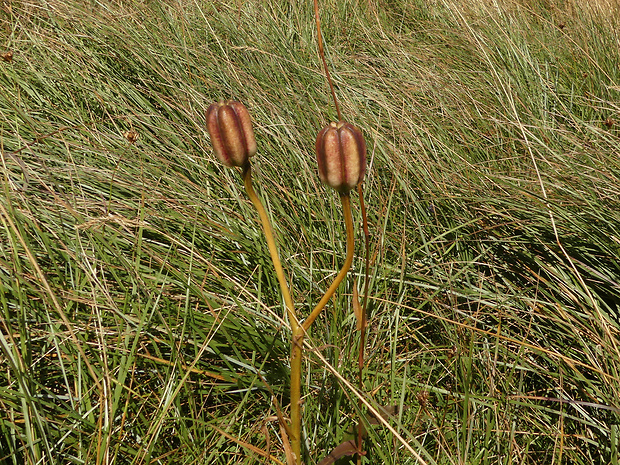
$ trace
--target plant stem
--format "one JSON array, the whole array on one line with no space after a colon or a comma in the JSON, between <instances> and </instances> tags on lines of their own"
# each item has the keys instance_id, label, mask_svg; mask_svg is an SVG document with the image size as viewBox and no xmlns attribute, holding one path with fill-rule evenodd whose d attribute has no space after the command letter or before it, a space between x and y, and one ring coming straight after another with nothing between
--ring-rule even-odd
<instances>
[{"instance_id":1,"label":"plant stem","mask_svg":"<svg viewBox=\"0 0 620 465\"><path fill-rule=\"evenodd\" d=\"M293 333L291 352L291 371L290 394L290 416L291 420L290 437L290 441L296 463L301 465L301 373L303 353L303 342L305 330L300 325Z\"/></svg>"},{"instance_id":2,"label":"plant stem","mask_svg":"<svg viewBox=\"0 0 620 465\"><path fill-rule=\"evenodd\" d=\"M347 254L345 262L340 272L330 287L317 305L302 325L293 331L293 335L291 353L291 378L290 391L291 413L291 443L293 451L299 463L301 463L301 415L300 411L301 389L301 369L303 354L303 340L306 332L320 313L328 301L332 296L346 275L350 268L353 260L354 250L354 234L352 216L350 202L350 198L348 194L342 194L341 198L345 220L347 239Z\"/></svg>"},{"instance_id":3,"label":"plant stem","mask_svg":"<svg viewBox=\"0 0 620 465\"><path fill-rule=\"evenodd\" d=\"M340 284L350 269L353 260L354 250L354 236L352 216L350 202L350 198L348 194L341 194L341 198L345 220L347 239L347 253L345 262L340 272L330 287L302 325L303 329L307 331L317 317L328 301L333 295Z\"/></svg>"},{"instance_id":4,"label":"plant stem","mask_svg":"<svg viewBox=\"0 0 620 465\"><path fill-rule=\"evenodd\" d=\"M315 15L317 34L317 40L319 49L319 53L322 60L327 80L329 84L331 93L333 98L339 121L343 120L342 119L340 108L336 98L334 87L332 82L326 61L325 57L323 44L320 23L318 0L314 0L314 5Z\"/></svg>"},{"instance_id":5,"label":"plant stem","mask_svg":"<svg viewBox=\"0 0 620 465\"><path fill-rule=\"evenodd\" d=\"M290 388L291 408L291 428L288 429L290 442L295 456L295 464L301 464L301 424L300 405L302 348L304 331L297 318L287 282L281 265L269 219L262 203L253 188L251 176L251 166L248 162L243 168L242 174L246 191L259 214L263 227L266 239L285 303L292 331L291 364L291 384Z\"/></svg>"},{"instance_id":6,"label":"plant stem","mask_svg":"<svg viewBox=\"0 0 620 465\"><path fill-rule=\"evenodd\" d=\"M363 379L364 357L367 319L367 308L369 277L369 245L370 235L368 227L365 204L363 196L362 183L357 186L358 193L360 200L360 207L362 216L365 241L365 271L363 292L362 315L362 320L360 334L360 342L358 358L358 386L359 392L363 392ZM360 416L358 424L358 442L357 446L359 451L362 451L364 431L362 415L363 402L359 398L359 408ZM361 454L357 454L357 465L361 465Z\"/></svg>"},{"instance_id":7,"label":"plant stem","mask_svg":"<svg viewBox=\"0 0 620 465\"><path fill-rule=\"evenodd\" d=\"M251 166L249 162L243 167L242 175L246 191L254 205L260 217L271 257L280 286L287 310L287 312L293 335L299 326L299 322L296 315L294 305L280 260L273 235L273 233L268 216L260 199L253 188L251 176Z\"/></svg>"},{"instance_id":8,"label":"plant stem","mask_svg":"<svg viewBox=\"0 0 620 465\"><path fill-rule=\"evenodd\" d=\"M291 350L291 380L290 387L291 417L290 440L297 465L301 463L301 368L303 356L303 341L305 333L313 323L334 293L350 269L353 260L354 250L354 233L349 194L342 194L341 198L345 220L347 239L347 254L345 262L337 277L320 301L302 325L298 321L295 312L294 306L278 254L270 222L266 212L252 185L251 172L251 166L248 162L244 167L242 174L246 191L257 211L261 220L268 246L286 306L293 334Z\"/></svg>"}]
</instances>

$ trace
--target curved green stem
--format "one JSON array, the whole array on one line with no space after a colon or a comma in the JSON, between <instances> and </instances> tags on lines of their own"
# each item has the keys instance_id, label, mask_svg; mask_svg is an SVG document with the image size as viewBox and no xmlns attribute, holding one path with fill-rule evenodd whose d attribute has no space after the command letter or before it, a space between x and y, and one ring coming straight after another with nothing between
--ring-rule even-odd
<instances>
[{"instance_id":1,"label":"curved green stem","mask_svg":"<svg viewBox=\"0 0 620 465\"><path fill-rule=\"evenodd\" d=\"M270 222L262 203L253 188L251 176L251 166L249 162L243 168L242 175L246 191L254 205L260 217L271 257L280 286L287 310L289 320L294 334L299 325L299 322L296 315L294 305L279 257L274 238Z\"/></svg>"},{"instance_id":2,"label":"curved green stem","mask_svg":"<svg viewBox=\"0 0 620 465\"><path fill-rule=\"evenodd\" d=\"M345 220L347 239L347 243L346 247L347 253L345 261L342 268L333 283L302 325L304 331L307 331L318 316L329 300L333 295L340 284L350 269L353 260L354 252L354 234L352 216L350 202L350 198L348 194L341 194L341 198Z\"/></svg>"},{"instance_id":3,"label":"curved green stem","mask_svg":"<svg viewBox=\"0 0 620 465\"><path fill-rule=\"evenodd\" d=\"M354 254L354 237L353 224L349 194L342 194L341 198L345 220L347 239L347 255L343 266L336 278L325 294L302 325L298 321L289 289L281 264L277 250L270 222L263 205L253 188L251 176L251 167L248 162L243 168L242 174L246 191L257 211L261 220L266 239L285 303L293 334L291 352L291 382L290 387L291 415L290 440L296 464L301 464L301 371L303 355L303 341L305 334L332 296L350 269Z\"/></svg>"},{"instance_id":4,"label":"curved green stem","mask_svg":"<svg viewBox=\"0 0 620 465\"><path fill-rule=\"evenodd\" d=\"M354 234L349 194L340 195L341 196L344 214L347 236L347 256L344 265L336 278L321 300L301 326L293 330L293 334L291 354L291 385L290 390L291 412L291 445L298 464L301 463L301 370L303 351L303 340L306 332L325 306L336 290L346 275L350 268L353 260L354 250Z\"/></svg>"}]
</instances>

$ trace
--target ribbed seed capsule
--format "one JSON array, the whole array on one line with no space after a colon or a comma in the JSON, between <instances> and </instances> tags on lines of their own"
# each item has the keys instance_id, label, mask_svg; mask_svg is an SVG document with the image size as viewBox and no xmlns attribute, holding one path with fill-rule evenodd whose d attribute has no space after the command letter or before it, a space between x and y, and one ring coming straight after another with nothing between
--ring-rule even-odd
<instances>
[{"instance_id":1,"label":"ribbed seed capsule","mask_svg":"<svg viewBox=\"0 0 620 465\"><path fill-rule=\"evenodd\" d=\"M217 102L209 106L206 113L207 127L216 156L223 164L229 167L237 166L241 167L247 164L249 159L256 153L257 148L250 116L248 110L242 103L230 100Z\"/></svg>"},{"instance_id":2,"label":"ribbed seed capsule","mask_svg":"<svg viewBox=\"0 0 620 465\"><path fill-rule=\"evenodd\" d=\"M319 176L322 182L343 194L346 194L362 181L365 173L366 165L366 149L365 142L360 130L349 123L340 121L331 123L319 132L316 142L316 151L319 168Z\"/></svg>"}]
</instances>

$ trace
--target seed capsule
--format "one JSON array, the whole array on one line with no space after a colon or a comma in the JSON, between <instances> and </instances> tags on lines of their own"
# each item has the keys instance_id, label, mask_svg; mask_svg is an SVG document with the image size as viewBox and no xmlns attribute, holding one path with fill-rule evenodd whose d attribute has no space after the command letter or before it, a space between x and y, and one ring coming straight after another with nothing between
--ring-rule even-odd
<instances>
[{"instance_id":1,"label":"seed capsule","mask_svg":"<svg viewBox=\"0 0 620 465\"><path fill-rule=\"evenodd\" d=\"M356 127L346 122L340 121L331 123L319 132L316 142L316 151L319 168L319 177L323 183L337 190L342 194L346 194L362 181L365 173L366 165L366 149L365 142L360 130Z\"/></svg>"},{"instance_id":2,"label":"seed capsule","mask_svg":"<svg viewBox=\"0 0 620 465\"><path fill-rule=\"evenodd\" d=\"M223 164L229 167L237 166L241 167L247 164L249 160L256 152L257 148L250 116L248 110L242 103L228 100L215 103L209 106L206 113L207 127L216 156Z\"/></svg>"}]
</instances>

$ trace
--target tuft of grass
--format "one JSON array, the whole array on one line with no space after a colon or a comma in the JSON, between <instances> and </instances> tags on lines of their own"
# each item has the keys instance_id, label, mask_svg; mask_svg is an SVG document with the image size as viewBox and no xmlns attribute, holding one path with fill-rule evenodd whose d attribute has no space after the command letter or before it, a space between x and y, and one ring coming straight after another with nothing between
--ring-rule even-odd
<instances>
[{"instance_id":1,"label":"tuft of grass","mask_svg":"<svg viewBox=\"0 0 620 465\"><path fill-rule=\"evenodd\" d=\"M180 2L6 2L0 8L0 52L13 51L12 61L0 61L0 132L2 194L0 204L0 461L8 463L257 463L260 449L284 461L272 392L286 411L288 400L288 330L275 276L257 219L236 172L215 165L204 125L204 111L213 100L233 97L246 103L254 118L259 150L254 162L259 191L274 222L282 258L302 314L313 307L344 259L344 231L337 196L324 190L315 173L313 146L317 130L335 116L317 52L311 2ZM406 464L617 463L619 413L620 211L620 68L618 7L614 2L484 1L320 1L327 57L344 115L364 132L370 150L365 193L373 242L364 399L372 406L396 406L398 413L387 420L402 440L386 428L369 424L364 463ZM343 381L356 379L357 341L351 303L351 279L363 280L363 262L358 259L346 285L312 329L304 391L304 432L307 463L315 463L348 437L356 420L357 393Z\"/></svg>"}]
</instances>

